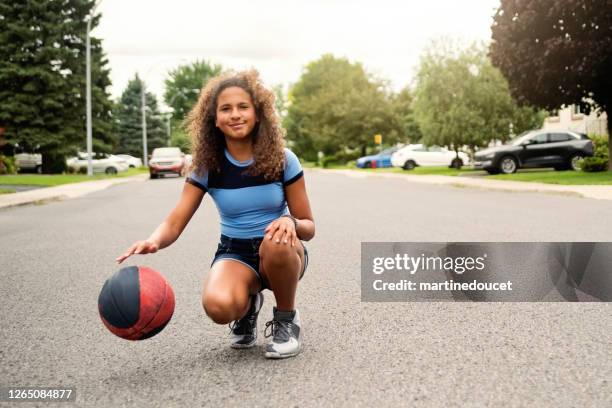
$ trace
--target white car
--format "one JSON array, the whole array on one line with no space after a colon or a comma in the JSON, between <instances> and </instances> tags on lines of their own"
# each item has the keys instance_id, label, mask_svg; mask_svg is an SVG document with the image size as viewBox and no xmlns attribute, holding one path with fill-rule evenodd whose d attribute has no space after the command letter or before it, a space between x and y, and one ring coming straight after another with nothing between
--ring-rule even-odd
<instances>
[{"instance_id":1,"label":"white car","mask_svg":"<svg viewBox=\"0 0 612 408\"><path fill-rule=\"evenodd\" d=\"M117 156L105 154L94 153L92 160L93 173L97 173L116 174L120 172L128 171L129 165L127 161ZM86 172L88 165L88 157L87 153L79 152L77 157L68 158L66 161L67 165L76 172Z\"/></svg>"},{"instance_id":2,"label":"white car","mask_svg":"<svg viewBox=\"0 0 612 408\"><path fill-rule=\"evenodd\" d=\"M138 168L143 166L143 164L142 159L126 154L117 154L116 156L121 158L127 161L130 168Z\"/></svg>"},{"instance_id":3,"label":"white car","mask_svg":"<svg viewBox=\"0 0 612 408\"><path fill-rule=\"evenodd\" d=\"M400 167L405 170L409 170L413 169L417 166L446 166L458 169L469 162L469 156L463 152L458 152L458 159L455 152L442 147L434 146L426 146L422 144L411 144L400 149L391 155L391 162L394 167Z\"/></svg>"},{"instance_id":4,"label":"white car","mask_svg":"<svg viewBox=\"0 0 612 408\"><path fill-rule=\"evenodd\" d=\"M15 155L15 161L19 171L27 170L28 171L34 171L40 174L42 171L42 155L34 153L19 153Z\"/></svg>"}]
</instances>

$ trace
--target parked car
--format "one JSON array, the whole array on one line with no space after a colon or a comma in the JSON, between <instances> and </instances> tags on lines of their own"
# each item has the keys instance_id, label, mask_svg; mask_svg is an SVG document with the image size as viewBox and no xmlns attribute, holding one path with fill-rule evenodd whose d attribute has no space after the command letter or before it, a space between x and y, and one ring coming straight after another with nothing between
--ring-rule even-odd
<instances>
[{"instance_id":1,"label":"parked car","mask_svg":"<svg viewBox=\"0 0 612 408\"><path fill-rule=\"evenodd\" d=\"M356 160L356 166L360 168L368 168L377 167L375 168L384 167L391 167L391 154L398 150L398 147L392 147L381 151L380 153L373 155L365 156L361 157Z\"/></svg>"},{"instance_id":2,"label":"parked car","mask_svg":"<svg viewBox=\"0 0 612 408\"><path fill-rule=\"evenodd\" d=\"M126 154L117 154L116 156L121 158L127 161L129 168L138 168L143 166L143 164L142 159Z\"/></svg>"},{"instance_id":3,"label":"parked car","mask_svg":"<svg viewBox=\"0 0 612 408\"><path fill-rule=\"evenodd\" d=\"M418 166L447 166L458 169L469 162L469 156L463 152L458 152L458 158L455 152L439 146L432 146L428 147L422 144L411 144L400 149L391 156L391 161L393 166L402 168L405 170L411 170Z\"/></svg>"},{"instance_id":4,"label":"parked car","mask_svg":"<svg viewBox=\"0 0 612 408\"><path fill-rule=\"evenodd\" d=\"M474 169L483 169L492 174L502 173L507 174L515 173L518 168L552 167L556 170L580 170L580 159L588 156L592 156L594 151L593 144L587 135L570 131L535 130L526 132L511 140L508 144L479 151L475 154Z\"/></svg>"},{"instance_id":5,"label":"parked car","mask_svg":"<svg viewBox=\"0 0 612 408\"><path fill-rule=\"evenodd\" d=\"M18 171L30 171L35 172L40 174L42 171L42 155L34 153L19 153L14 155L15 161Z\"/></svg>"},{"instance_id":6,"label":"parked car","mask_svg":"<svg viewBox=\"0 0 612 408\"><path fill-rule=\"evenodd\" d=\"M123 159L117 156L101 153L93 153L92 164L93 172L97 173L116 174L120 172L124 172L128 170L129 164ZM66 162L67 166L76 172L81 172L86 171L88 164L88 157L87 153L79 152L76 157L67 158Z\"/></svg>"},{"instance_id":7,"label":"parked car","mask_svg":"<svg viewBox=\"0 0 612 408\"><path fill-rule=\"evenodd\" d=\"M154 149L149 164L150 178L154 179L167 174L176 174L180 176L184 175L186 168L185 164L186 162L184 153L177 147L166 147L164 148L158 148Z\"/></svg>"}]
</instances>

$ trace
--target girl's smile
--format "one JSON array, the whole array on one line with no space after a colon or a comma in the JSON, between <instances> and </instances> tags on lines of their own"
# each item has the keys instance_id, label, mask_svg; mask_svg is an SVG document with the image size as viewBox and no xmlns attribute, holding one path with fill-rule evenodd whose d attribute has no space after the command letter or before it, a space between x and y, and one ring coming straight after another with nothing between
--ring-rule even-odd
<instances>
[{"instance_id":1,"label":"girl's smile","mask_svg":"<svg viewBox=\"0 0 612 408\"><path fill-rule=\"evenodd\" d=\"M251 98L248 92L237 86L233 86L225 89L220 93L217 100L216 121L216 126L223 132L226 137L243 139L249 137L255 126L257 119L254 106Z\"/></svg>"}]
</instances>

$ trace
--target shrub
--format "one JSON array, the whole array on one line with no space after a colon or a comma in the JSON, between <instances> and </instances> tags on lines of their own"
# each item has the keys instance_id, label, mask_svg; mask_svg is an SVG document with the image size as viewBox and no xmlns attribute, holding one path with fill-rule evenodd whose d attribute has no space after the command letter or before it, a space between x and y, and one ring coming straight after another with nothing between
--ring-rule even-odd
<instances>
[{"instance_id":1,"label":"shrub","mask_svg":"<svg viewBox=\"0 0 612 408\"><path fill-rule=\"evenodd\" d=\"M10 157L0 154L0 174L16 174L17 170L16 166L15 159L14 157Z\"/></svg>"},{"instance_id":2,"label":"shrub","mask_svg":"<svg viewBox=\"0 0 612 408\"><path fill-rule=\"evenodd\" d=\"M594 154L592 157L588 157L584 158L581 162L581 167L582 171L588 172L592 172L607 171L608 169L609 156L608 145L608 139L606 136L596 135L589 136L593 142L594 146Z\"/></svg>"}]
</instances>

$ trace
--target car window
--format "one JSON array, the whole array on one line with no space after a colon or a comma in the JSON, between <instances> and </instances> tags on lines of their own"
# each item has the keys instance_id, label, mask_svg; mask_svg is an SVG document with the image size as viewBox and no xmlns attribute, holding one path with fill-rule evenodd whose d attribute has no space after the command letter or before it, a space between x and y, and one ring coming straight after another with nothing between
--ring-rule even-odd
<instances>
[{"instance_id":1,"label":"car window","mask_svg":"<svg viewBox=\"0 0 612 408\"><path fill-rule=\"evenodd\" d=\"M180 149L176 148L158 148L153 151L152 157L180 157L181 153Z\"/></svg>"},{"instance_id":2,"label":"car window","mask_svg":"<svg viewBox=\"0 0 612 408\"><path fill-rule=\"evenodd\" d=\"M412 150L412 151L419 152L424 152L428 150L424 147L418 147L413 149Z\"/></svg>"},{"instance_id":3,"label":"car window","mask_svg":"<svg viewBox=\"0 0 612 408\"><path fill-rule=\"evenodd\" d=\"M548 134L544 133L542 133L530 138L531 142L535 144L540 144L547 143L547 138Z\"/></svg>"},{"instance_id":4,"label":"car window","mask_svg":"<svg viewBox=\"0 0 612 408\"><path fill-rule=\"evenodd\" d=\"M431 152L441 152L442 150L442 148L437 146L432 146L428 148L428 151Z\"/></svg>"},{"instance_id":5,"label":"car window","mask_svg":"<svg viewBox=\"0 0 612 408\"><path fill-rule=\"evenodd\" d=\"M568 141L574 139L569 134L565 133L554 133L550 134L550 142L559 142Z\"/></svg>"}]
</instances>

